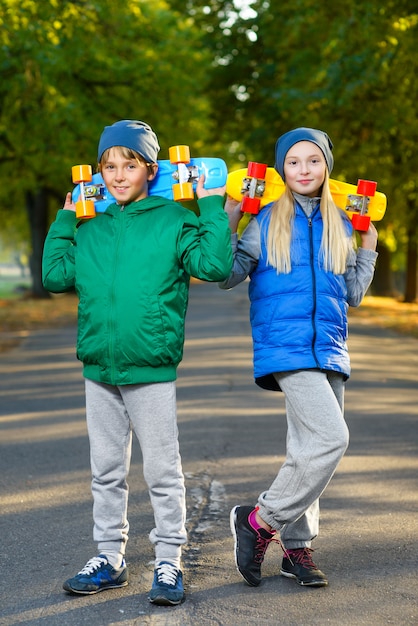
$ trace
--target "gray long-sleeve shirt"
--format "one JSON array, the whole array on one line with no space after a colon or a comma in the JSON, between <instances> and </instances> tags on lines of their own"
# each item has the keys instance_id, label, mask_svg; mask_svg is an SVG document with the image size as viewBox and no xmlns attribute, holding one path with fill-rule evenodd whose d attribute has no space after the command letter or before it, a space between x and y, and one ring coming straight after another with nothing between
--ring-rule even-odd
<instances>
[{"instance_id":1,"label":"gray long-sleeve shirt","mask_svg":"<svg viewBox=\"0 0 418 626\"><path fill-rule=\"evenodd\" d=\"M240 238L235 232L231 237L234 261L230 276L224 281L219 284L220 288L225 289L232 288L247 278L257 265L261 252L260 230L258 221L252 218ZM373 279L375 264L378 255L376 251L360 248L356 250L352 250L347 261L347 267L344 277L347 287L347 301L350 306L359 306ZM294 194L296 199L305 212L309 216L319 199L306 197L298 194Z\"/></svg>"}]
</instances>

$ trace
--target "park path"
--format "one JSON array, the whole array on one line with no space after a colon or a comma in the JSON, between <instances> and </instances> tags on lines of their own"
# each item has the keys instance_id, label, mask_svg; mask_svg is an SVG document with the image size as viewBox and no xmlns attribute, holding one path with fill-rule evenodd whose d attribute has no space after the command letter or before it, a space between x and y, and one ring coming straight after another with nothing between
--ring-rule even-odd
<instances>
[{"instance_id":1,"label":"park path","mask_svg":"<svg viewBox=\"0 0 418 626\"><path fill-rule=\"evenodd\" d=\"M228 520L230 508L236 504L253 503L259 492L269 486L283 457L285 437L284 407L282 395L260 390L253 384L246 284L226 293L213 284L196 284L191 287L184 360L179 370L178 389L179 429L188 496L189 543L183 554L187 601L179 608L153 608L146 599L152 576L152 550L147 537L153 522L143 480L138 446L134 447L130 481L130 511L131 535L127 550L132 583L126 588L86 597L71 597L62 591L62 581L75 573L96 552L91 535L91 507L88 449L84 419L84 392L80 365L74 357L75 328L32 332L16 350L0 355L0 546L2 573L0 589L0 626L27 624L38 626L165 625L174 626L264 626L309 626L314 625L353 626L393 624L407 626L418 625L417 545L418 443L417 413L418 399L418 341L352 321L350 338L353 372L346 391L346 418L352 435L349 449L322 500L321 534L315 543L315 559L331 580L328 589L305 589L278 575L280 555L276 547L269 548L263 568L263 583L258 589L245 586L235 569Z\"/></svg>"}]
</instances>

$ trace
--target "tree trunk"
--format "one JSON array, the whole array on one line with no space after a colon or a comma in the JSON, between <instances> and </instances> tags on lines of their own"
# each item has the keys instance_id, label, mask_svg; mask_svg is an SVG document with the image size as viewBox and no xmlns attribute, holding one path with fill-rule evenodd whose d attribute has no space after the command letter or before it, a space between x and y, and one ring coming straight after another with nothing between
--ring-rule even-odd
<instances>
[{"instance_id":1,"label":"tree trunk","mask_svg":"<svg viewBox=\"0 0 418 626\"><path fill-rule=\"evenodd\" d=\"M417 263L418 257L418 234L415 224L409 228L408 233L406 264L406 281L404 299L405 303L411 303L415 301L417 297L417 271L418 267Z\"/></svg>"},{"instance_id":2,"label":"tree trunk","mask_svg":"<svg viewBox=\"0 0 418 626\"><path fill-rule=\"evenodd\" d=\"M46 190L42 188L32 192L27 192L26 197L26 208L29 220L31 241L31 252L29 261L32 283L31 296L37 298L49 298L51 294L43 287L42 280L42 261L43 249L48 227L48 194Z\"/></svg>"},{"instance_id":3,"label":"tree trunk","mask_svg":"<svg viewBox=\"0 0 418 626\"><path fill-rule=\"evenodd\" d=\"M371 287L372 294L376 296L389 297L396 297L397 293L394 284L393 276L391 268L391 253L387 246L382 242L379 241L377 249L379 255L377 260L375 274Z\"/></svg>"}]
</instances>

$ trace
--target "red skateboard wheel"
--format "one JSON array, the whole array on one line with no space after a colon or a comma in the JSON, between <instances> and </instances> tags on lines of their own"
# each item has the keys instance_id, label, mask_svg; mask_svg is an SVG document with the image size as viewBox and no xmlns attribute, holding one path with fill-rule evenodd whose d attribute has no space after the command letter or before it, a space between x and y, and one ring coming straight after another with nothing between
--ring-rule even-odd
<instances>
[{"instance_id":1,"label":"red skateboard wheel","mask_svg":"<svg viewBox=\"0 0 418 626\"><path fill-rule=\"evenodd\" d=\"M373 197L375 194L377 186L377 182L360 179L358 181L357 189L357 193L364 196Z\"/></svg>"},{"instance_id":2,"label":"red skateboard wheel","mask_svg":"<svg viewBox=\"0 0 418 626\"><path fill-rule=\"evenodd\" d=\"M261 202L259 198L252 198L245 196L242 201L241 211L244 212L252 214L258 214L260 209L260 204Z\"/></svg>"},{"instance_id":3,"label":"red skateboard wheel","mask_svg":"<svg viewBox=\"0 0 418 626\"><path fill-rule=\"evenodd\" d=\"M264 180L266 175L267 165L262 163L253 162L249 162L247 171L249 177L260 179Z\"/></svg>"},{"instance_id":4,"label":"red skateboard wheel","mask_svg":"<svg viewBox=\"0 0 418 626\"><path fill-rule=\"evenodd\" d=\"M369 228L370 222L370 217L366 215L362 215L355 213L352 216L352 220L353 228L358 231L362 232L366 232Z\"/></svg>"}]
</instances>

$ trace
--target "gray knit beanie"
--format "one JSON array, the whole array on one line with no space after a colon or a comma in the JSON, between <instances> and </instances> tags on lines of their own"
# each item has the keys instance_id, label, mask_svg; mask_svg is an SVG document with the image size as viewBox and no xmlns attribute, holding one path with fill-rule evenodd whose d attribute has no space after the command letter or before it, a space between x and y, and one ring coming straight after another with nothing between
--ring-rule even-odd
<instances>
[{"instance_id":1,"label":"gray knit beanie","mask_svg":"<svg viewBox=\"0 0 418 626\"><path fill-rule=\"evenodd\" d=\"M110 126L106 126L100 138L98 149L98 161L99 163L103 154L107 149L117 146L125 147L134 150L144 158L147 162L154 163L157 161L158 155L160 148L156 135L148 124L141 121L131 120L121 120Z\"/></svg>"},{"instance_id":2,"label":"gray knit beanie","mask_svg":"<svg viewBox=\"0 0 418 626\"><path fill-rule=\"evenodd\" d=\"M309 141L317 145L323 151L329 174L332 171L334 162L332 151L333 145L329 137L325 132L319 130L303 127L301 127L290 131L281 136L276 142L275 155L275 168L284 181L284 164L287 153L293 145L301 141Z\"/></svg>"}]
</instances>

